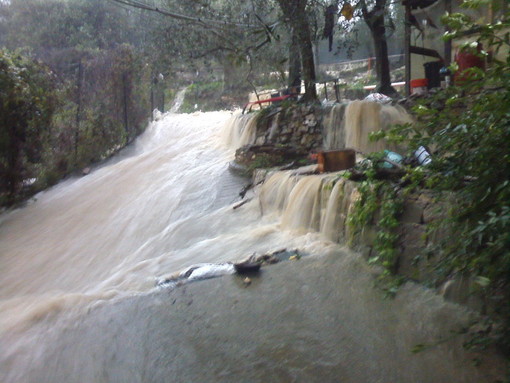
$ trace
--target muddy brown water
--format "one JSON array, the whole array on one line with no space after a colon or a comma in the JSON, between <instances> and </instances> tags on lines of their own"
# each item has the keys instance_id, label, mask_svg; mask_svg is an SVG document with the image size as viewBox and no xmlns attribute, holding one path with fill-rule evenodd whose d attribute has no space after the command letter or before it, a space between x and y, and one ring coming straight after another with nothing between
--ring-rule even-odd
<instances>
[{"instance_id":1,"label":"muddy brown water","mask_svg":"<svg viewBox=\"0 0 510 383\"><path fill-rule=\"evenodd\" d=\"M488 382L500 372L500 359L495 353L471 354L462 348L463 337L450 335L469 324L474 315L418 286L407 285L392 302L383 299L381 292L373 288L372 272L361 259L329 240L342 240L332 228L344 224L350 194L340 186L318 196L327 176L295 179L289 174L276 174L253 201L233 211L232 204L246 181L229 173L226 166L234 151L224 145L225 137L243 137L229 121L230 111L184 115L169 114L152 124L125 158L117 158L84 177L68 180L41 194L24 208L3 214L0 219L0 382L319 382ZM155 289L155 282L169 274L200 262L224 262L285 248L298 249L312 256L266 268L248 287L235 274L189 284L173 289ZM435 345L416 355L409 351L418 344ZM339 216L325 210L334 206L342 212ZM473 366L474 359L483 361L480 367ZM343 200L333 201L330 196L342 196Z\"/></svg>"}]
</instances>

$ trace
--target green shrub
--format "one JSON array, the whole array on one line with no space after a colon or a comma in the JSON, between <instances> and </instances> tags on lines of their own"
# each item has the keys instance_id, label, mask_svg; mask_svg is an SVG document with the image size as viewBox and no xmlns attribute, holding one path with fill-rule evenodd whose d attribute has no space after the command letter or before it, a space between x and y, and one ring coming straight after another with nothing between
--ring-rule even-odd
<instances>
[{"instance_id":1,"label":"green shrub","mask_svg":"<svg viewBox=\"0 0 510 383\"><path fill-rule=\"evenodd\" d=\"M499 299L495 306L506 323L500 341L510 352L510 139L510 55L503 61L493 59L486 71L476 68L468 70L469 80L440 92L433 97L421 100L413 109L417 119L417 124L397 127L382 135L394 140L407 142L412 152L420 146L428 147L432 153L432 162L420 176L423 185L439 193L454 192L456 200L448 215L436 226L436 230L447 230L449 234L436 250L442 260L438 270L445 275L464 271L482 282L493 299ZM478 40L495 53L499 50L508 51L510 47L510 30L509 12L505 13L500 21L485 25L477 25L466 15L454 14L444 18L451 30L450 37L462 36L465 31L478 31ZM464 5L474 7L478 2L465 0Z\"/></svg>"},{"instance_id":2,"label":"green shrub","mask_svg":"<svg viewBox=\"0 0 510 383\"><path fill-rule=\"evenodd\" d=\"M16 53L0 49L0 193L5 194L4 201L15 201L23 186L23 179L36 177L36 164L40 163L47 140L51 130L51 121L56 103L54 79L48 68L36 61Z\"/></svg>"}]
</instances>

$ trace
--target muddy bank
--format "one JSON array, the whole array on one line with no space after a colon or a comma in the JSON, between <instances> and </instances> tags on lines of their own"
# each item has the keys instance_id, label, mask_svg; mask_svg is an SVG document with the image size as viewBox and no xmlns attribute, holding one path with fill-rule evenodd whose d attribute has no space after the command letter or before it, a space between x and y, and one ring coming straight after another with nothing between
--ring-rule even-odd
<instances>
[{"instance_id":1,"label":"muddy bank","mask_svg":"<svg viewBox=\"0 0 510 383\"><path fill-rule=\"evenodd\" d=\"M47 321L32 328L29 335L37 339L29 349L11 349L10 356L1 360L2 382L261 382L469 382L493 382L502 372L503 361L490 351L478 354L462 349L463 336L451 336L466 326L473 317L466 309L445 301L430 291L413 284L405 285L394 300L385 300L379 290L373 288L373 274L364 261L335 247L328 255L308 257L267 267L247 286L243 282L244 276L230 275L98 305L83 315L58 319L58 324ZM414 355L410 350L418 344L437 344ZM8 372L18 371L16 377ZM481 363L477 368L473 360Z\"/></svg>"}]
</instances>

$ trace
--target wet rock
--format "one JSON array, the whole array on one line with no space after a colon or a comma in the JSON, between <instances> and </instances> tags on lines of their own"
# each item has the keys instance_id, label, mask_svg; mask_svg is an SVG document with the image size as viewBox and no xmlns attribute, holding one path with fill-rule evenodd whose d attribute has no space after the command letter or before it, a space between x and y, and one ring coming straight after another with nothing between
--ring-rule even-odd
<instances>
[{"instance_id":1,"label":"wet rock","mask_svg":"<svg viewBox=\"0 0 510 383\"><path fill-rule=\"evenodd\" d=\"M413 199L405 202L404 205L403 212L399 220L404 223L421 224L424 222L423 215L424 209L426 205L418 201Z\"/></svg>"},{"instance_id":2,"label":"wet rock","mask_svg":"<svg viewBox=\"0 0 510 383\"><path fill-rule=\"evenodd\" d=\"M323 138L321 134L322 128L323 111L319 109L317 111L314 105L299 105L295 104L281 109L281 113L274 115L270 112L262 116L257 125L256 143L260 145L267 144L271 144L275 145L282 144L290 145L307 151L312 149L321 147Z\"/></svg>"},{"instance_id":3,"label":"wet rock","mask_svg":"<svg viewBox=\"0 0 510 383\"><path fill-rule=\"evenodd\" d=\"M413 223L403 223L398 227L399 241L401 243L412 244L413 246L420 247L426 247L426 226L421 224Z\"/></svg>"},{"instance_id":4,"label":"wet rock","mask_svg":"<svg viewBox=\"0 0 510 383\"><path fill-rule=\"evenodd\" d=\"M271 254L265 254L257 258L259 262L263 265L269 265L278 263L280 261L275 255Z\"/></svg>"},{"instance_id":5,"label":"wet rock","mask_svg":"<svg viewBox=\"0 0 510 383\"><path fill-rule=\"evenodd\" d=\"M246 145L236 151L235 158L235 168L243 168L244 172L251 173L254 169L261 168L269 168L284 165L300 159L306 159L307 152L291 146L275 145Z\"/></svg>"}]
</instances>

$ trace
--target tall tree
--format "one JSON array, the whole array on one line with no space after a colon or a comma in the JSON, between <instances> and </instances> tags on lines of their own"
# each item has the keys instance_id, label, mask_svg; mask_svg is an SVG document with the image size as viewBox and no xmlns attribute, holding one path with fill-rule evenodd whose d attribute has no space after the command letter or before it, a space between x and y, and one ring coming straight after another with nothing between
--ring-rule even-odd
<instances>
[{"instance_id":1,"label":"tall tree","mask_svg":"<svg viewBox=\"0 0 510 383\"><path fill-rule=\"evenodd\" d=\"M19 55L0 50L0 192L0 205L6 202L2 197L6 192L8 201L14 200L16 194L22 186L23 179L33 177L30 171L34 164L40 161L44 141L50 129L50 124L55 105L54 83L50 71L43 65Z\"/></svg>"},{"instance_id":2,"label":"tall tree","mask_svg":"<svg viewBox=\"0 0 510 383\"><path fill-rule=\"evenodd\" d=\"M360 3L363 17L371 32L374 45L376 60L376 72L378 81L377 92L392 96L397 94L396 90L392 87L391 83L390 68L388 56L388 49L386 33L385 17L387 5L387 0L375 0L375 1L370 10L365 0L360 0Z\"/></svg>"},{"instance_id":3,"label":"tall tree","mask_svg":"<svg viewBox=\"0 0 510 383\"><path fill-rule=\"evenodd\" d=\"M313 101L317 100L317 95L315 82L316 76L313 49L309 24L306 9L308 4L308 0L296 0L292 1L284 0L277 0L284 16L285 21L291 29L297 40L301 55L302 72L305 89L303 100L308 101Z\"/></svg>"}]
</instances>

